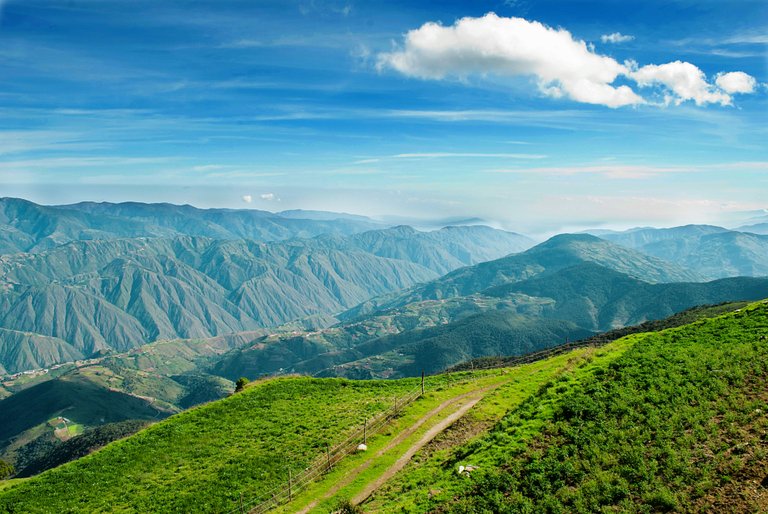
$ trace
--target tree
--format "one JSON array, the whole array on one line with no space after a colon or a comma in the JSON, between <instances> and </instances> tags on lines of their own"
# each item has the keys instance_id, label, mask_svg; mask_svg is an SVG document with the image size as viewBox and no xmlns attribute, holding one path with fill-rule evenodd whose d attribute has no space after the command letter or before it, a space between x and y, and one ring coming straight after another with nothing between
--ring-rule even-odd
<instances>
[{"instance_id":1,"label":"tree","mask_svg":"<svg viewBox=\"0 0 768 514\"><path fill-rule=\"evenodd\" d=\"M14 474L15 470L12 465L0 459L0 480L5 479Z\"/></svg>"},{"instance_id":2,"label":"tree","mask_svg":"<svg viewBox=\"0 0 768 514\"><path fill-rule=\"evenodd\" d=\"M242 377L236 381L236 385L235 392L239 392L242 391L249 382L248 378Z\"/></svg>"}]
</instances>

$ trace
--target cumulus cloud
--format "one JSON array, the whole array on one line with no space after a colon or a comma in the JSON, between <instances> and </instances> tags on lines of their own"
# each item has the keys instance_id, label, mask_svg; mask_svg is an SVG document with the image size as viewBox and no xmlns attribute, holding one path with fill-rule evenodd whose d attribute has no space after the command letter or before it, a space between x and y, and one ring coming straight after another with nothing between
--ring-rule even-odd
<instances>
[{"instance_id":1,"label":"cumulus cloud","mask_svg":"<svg viewBox=\"0 0 768 514\"><path fill-rule=\"evenodd\" d=\"M652 64L640 67L632 61L621 63L610 57L598 54L590 44L574 38L566 29L555 29L538 22L514 17L500 17L491 12L480 18L464 17L448 27L431 21L407 33L403 48L379 54L377 64L379 70L389 68L411 77L437 80L453 77L464 78L474 75L527 76L535 78L539 92L554 98L567 98L584 103L602 105L614 108L648 102L627 84L615 84L619 78L635 81L639 87L660 89L666 104L694 101L698 105L714 104L731 105L730 93L747 92L750 76L742 72L734 72L718 75L716 84L710 84L702 71L693 64L677 61L660 65ZM633 37L616 33L603 36L606 41L619 42Z\"/></svg>"},{"instance_id":2,"label":"cumulus cloud","mask_svg":"<svg viewBox=\"0 0 768 514\"><path fill-rule=\"evenodd\" d=\"M243 202L248 203L252 203L253 198L252 195L243 195L241 199L242 199Z\"/></svg>"},{"instance_id":3,"label":"cumulus cloud","mask_svg":"<svg viewBox=\"0 0 768 514\"><path fill-rule=\"evenodd\" d=\"M715 83L719 88L728 93L735 94L735 93L748 94L754 92L757 84L755 78L743 72L737 71L738 72L720 73L716 77Z\"/></svg>"},{"instance_id":4,"label":"cumulus cloud","mask_svg":"<svg viewBox=\"0 0 768 514\"><path fill-rule=\"evenodd\" d=\"M279 201L279 198L273 193L264 193L260 195L260 198L265 201Z\"/></svg>"},{"instance_id":5,"label":"cumulus cloud","mask_svg":"<svg viewBox=\"0 0 768 514\"><path fill-rule=\"evenodd\" d=\"M625 35L618 32L614 32L614 33L602 35L600 39L604 43L610 43L614 44L626 42L630 41L635 39L635 37L631 35Z\"/></svg>"},{"instance_id":6,"label":"cumulus cloud","mask_svg":"<svg viewBox=\"0 0 768 514\"><path fill-rule=\"evenodd\" d=\"M722 105L731 105L731 96L709 84L703 71L691 63L679 61L675 61L661 65L645 65L628 75L642 87L652 86L658 84L665 86L674 94L665 94L665 103L672 103L679 104L687 100L692 100L698 105L705 105L711 103L718 103Z\"/></svg>"},{"instance_id":7,"label":"cumulus cloud","mask_svg":"<svg viewBox=\"0 0 768 514\"><path fill-rule=\"evenodd\" d=\"M538 22L517 18L506 18L490 13L480 18L462 18L448 28L432 21L407 33L404 50L380 54L378 62L379 68L391 67L404 74L425 79L440 79L450 76L493 73L512 76L533 76L537 78L540 90L551 97L566 96L581 102L616 107L644 103L627 85L613 86L615 79L626 71L626 67L611 58L593 53L584 41L576 40L565 29L553 29Z\"/></svg>"}]
</instances>

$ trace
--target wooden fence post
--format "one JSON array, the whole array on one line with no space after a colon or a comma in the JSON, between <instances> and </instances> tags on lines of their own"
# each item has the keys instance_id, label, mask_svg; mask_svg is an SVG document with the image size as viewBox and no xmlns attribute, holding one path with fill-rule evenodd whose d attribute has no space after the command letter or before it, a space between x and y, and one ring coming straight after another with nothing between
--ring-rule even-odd
<instances>
[{"instance_id":1,"label":"wooden fence post","mask_svg":"<svg viewBox=\"0 0 768 514\"><path fill-rule=\"evenodd\" d=\"M422 370L421 375L421 393L423 396L424 392L424 386L425 374L424 370Z\"/></svg>"},{"instance_id":2,"label":"wooden fence post","mask_svg":"<svg viewBox=\"0 0 768 514\"><path fill-rule=\"evenodd\" d=\"M289 501L292 501L292 475L290 467L288 470L288 491Z\"/></svg>"}]
</instances>

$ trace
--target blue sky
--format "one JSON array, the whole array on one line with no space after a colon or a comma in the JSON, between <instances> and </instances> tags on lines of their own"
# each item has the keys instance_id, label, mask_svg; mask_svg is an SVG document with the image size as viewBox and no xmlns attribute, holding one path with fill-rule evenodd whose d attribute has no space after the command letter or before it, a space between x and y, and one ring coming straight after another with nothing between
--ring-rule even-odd
<instances>
[{"instance_id":1,"label":"blue sky","mask_svg":"<svg viewBox=\"0 0 768 514\"><path fill-rule=\"evenodd\" d=\"M302 208L422 218L478 216L507 228L531 232L599 225L623 226L718 221L728 213L768 207L768 97L768 9L764 1L480 1L466 2L286 1L0 0L0 196L21 196L47 204L86 200L136 200L275 210Z\"/></svg>"}]
</instances>

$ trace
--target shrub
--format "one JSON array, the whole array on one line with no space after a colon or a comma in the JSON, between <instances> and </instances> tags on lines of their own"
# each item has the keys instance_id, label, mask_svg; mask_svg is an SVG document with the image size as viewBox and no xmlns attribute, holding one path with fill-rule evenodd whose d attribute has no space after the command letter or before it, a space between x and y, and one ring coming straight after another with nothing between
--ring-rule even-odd
<instances>
[{"instance_id":1,"label":"shrub","mask_svg":"<svg viewBox=\"0 0 768 514\"><path fill-rule=\"evenodd\" d=\"M236 385L235 392L239 392L242 391L249 382L248 378L242 377L236 381Z\"/></svg>"}]
</instances>

